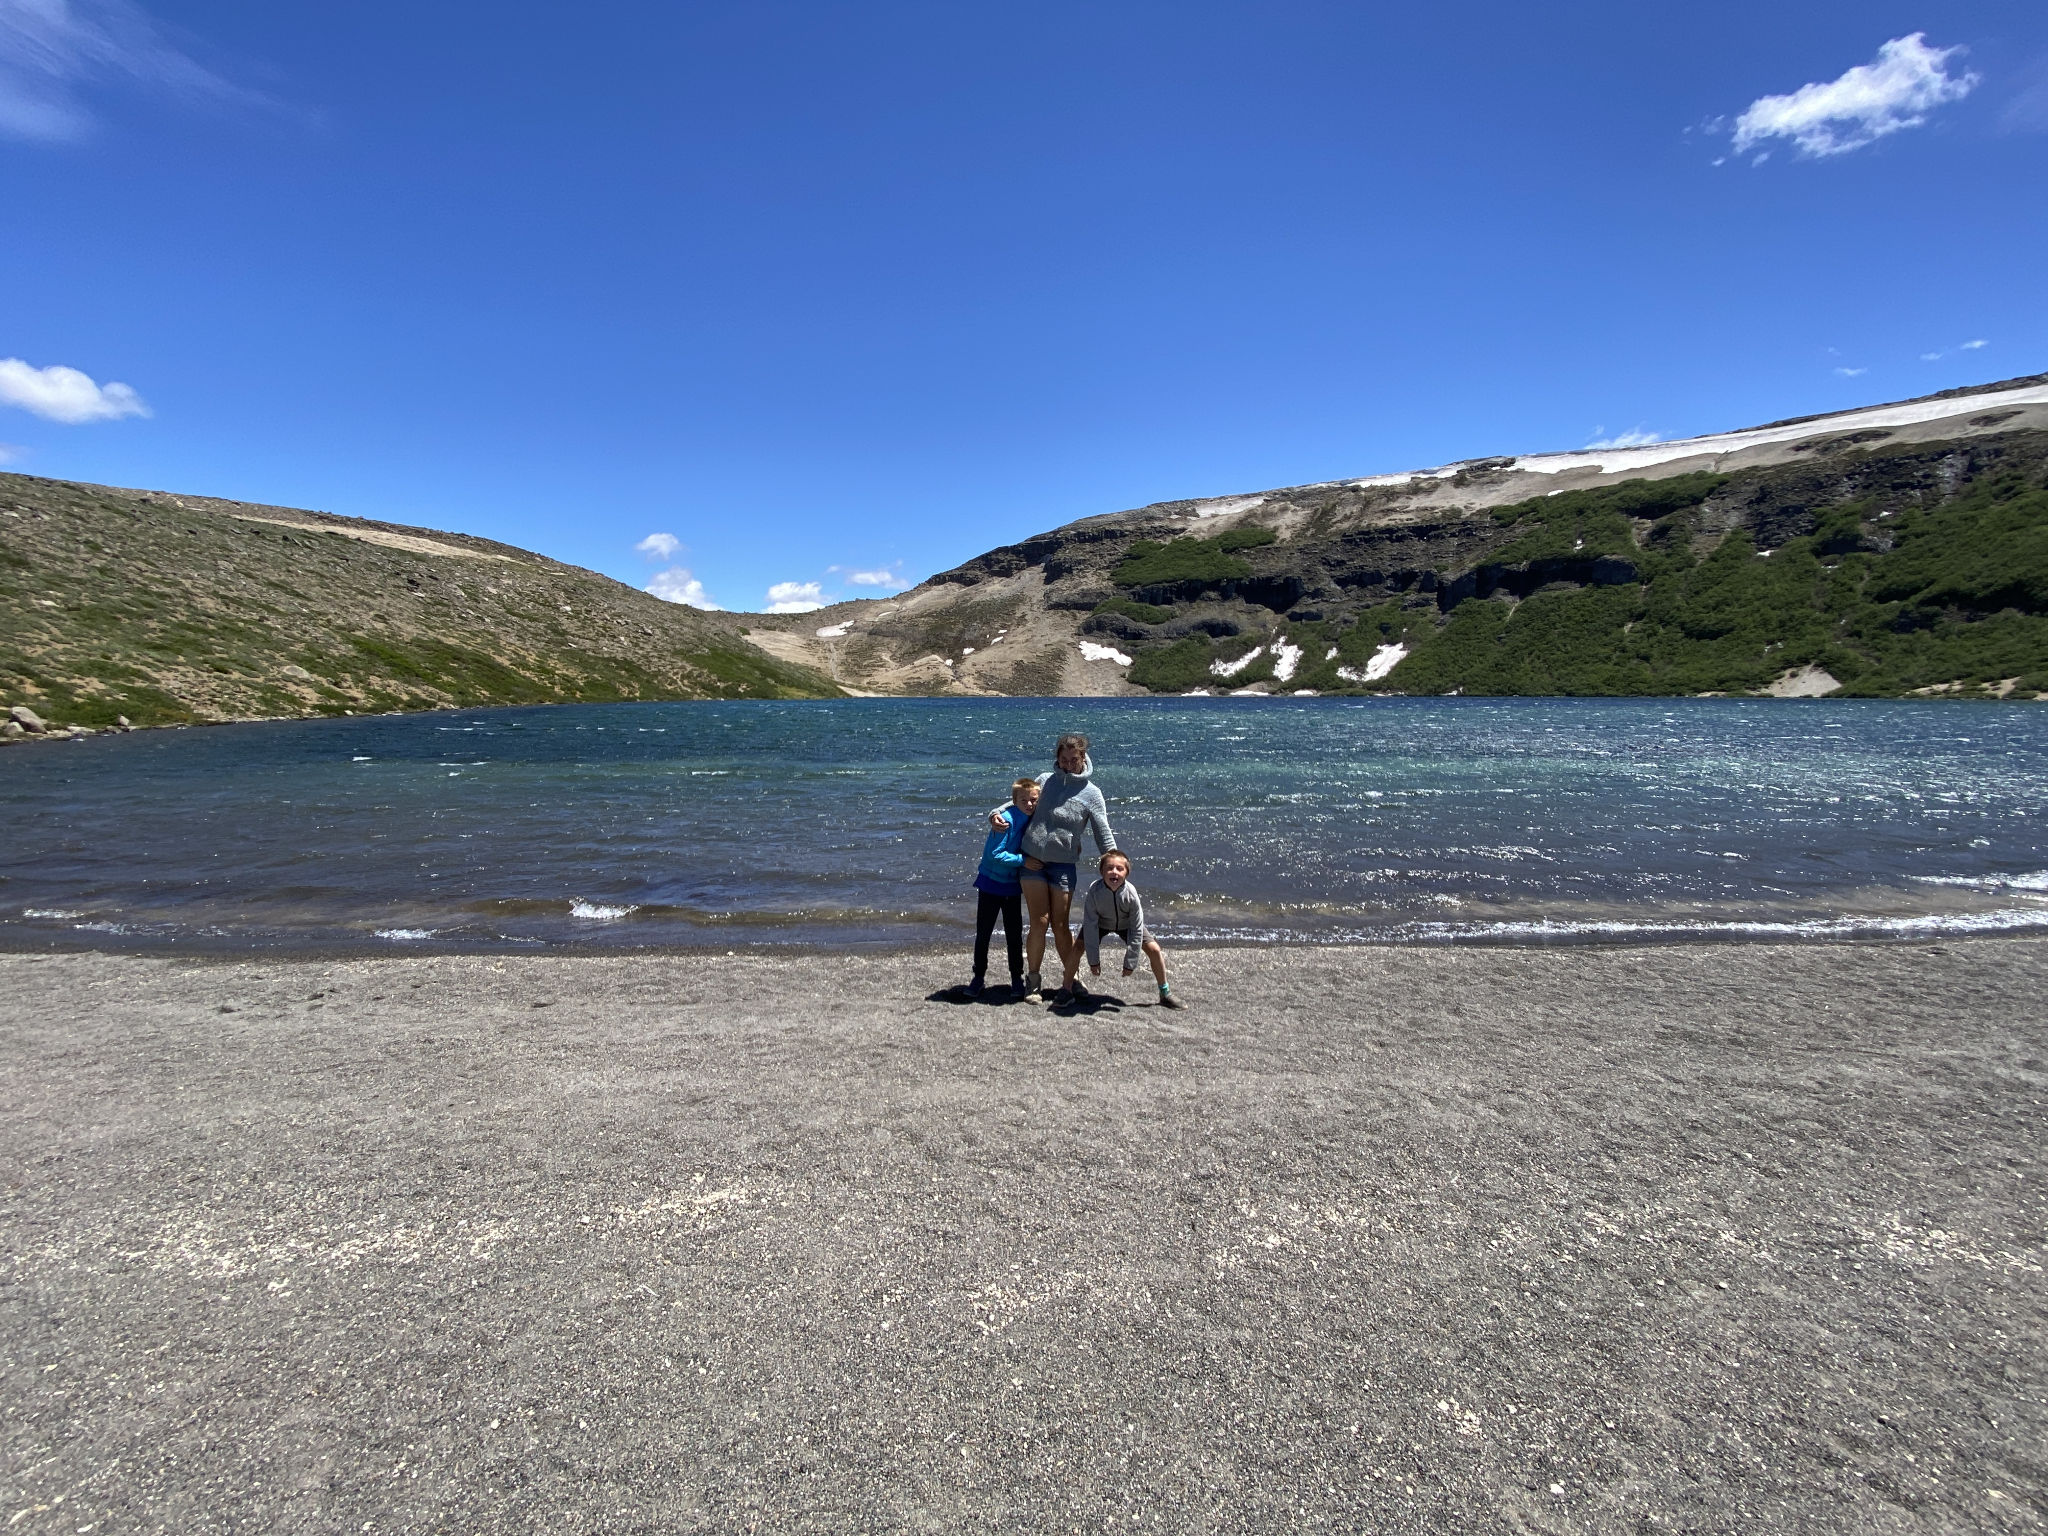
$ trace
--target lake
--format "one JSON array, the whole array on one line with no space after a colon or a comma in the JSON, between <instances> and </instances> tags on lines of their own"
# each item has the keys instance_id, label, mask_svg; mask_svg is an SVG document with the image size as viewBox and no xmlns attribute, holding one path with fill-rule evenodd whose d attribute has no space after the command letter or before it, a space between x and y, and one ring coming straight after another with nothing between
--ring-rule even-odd
<instances>
[{"instance_id":1,"label":"lake","mask_svg":"<svg viewBox=\"0 0 2048 1536\"><path fill-rule=\"evenodd\" d=\"M1165 942L1421 943L1921 936L2048 928L2048 710L2029 705L1872 701L1245 698L1108 700L970 699L558 706L158 730L0 752L8 847L0 872L0 945L184 951L846 946L965 942L985 814L1019 773L1046 769L1059 731L1083 730L1155 930Z\"/></svg>"}]
</instances>

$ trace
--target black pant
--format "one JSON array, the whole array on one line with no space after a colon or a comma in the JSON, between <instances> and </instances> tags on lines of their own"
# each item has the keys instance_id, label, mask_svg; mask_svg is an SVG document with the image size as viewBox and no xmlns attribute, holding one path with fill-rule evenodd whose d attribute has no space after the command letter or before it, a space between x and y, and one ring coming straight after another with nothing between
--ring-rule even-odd
<instances>
[{"instance_id":1,"label":"black pant","mask_svg":"<svg viewBox=\"0 0 2048 1536\"><path fill-rule=\"evenodd\" d=\"M1023 973L1022 891L1002 897L978 890L978 901L973 969L973 978L978 981L985 978L991 937L997 917L1002 916L1012 981L1021 981Z\"/></svg>"}]
</instances>

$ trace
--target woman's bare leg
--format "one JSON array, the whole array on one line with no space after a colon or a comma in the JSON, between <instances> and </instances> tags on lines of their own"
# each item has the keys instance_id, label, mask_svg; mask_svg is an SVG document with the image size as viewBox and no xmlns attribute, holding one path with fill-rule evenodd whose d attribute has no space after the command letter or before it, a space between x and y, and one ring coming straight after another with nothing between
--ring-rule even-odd
<instances>
[{"instance_id":1,"label":"woman's bare leg","mask_svg":"<svg viewBox=\"0 0 2048 1536\"><path fill-rule=\"evenodd\" d=\"M1044 880L1026 879L1021 882L1029 917L1026 949L1028 974L1035 975L1041 973L1043 955L1050 912L1048 899L1049 885ZM1059 952L1064 958L1064 945Z\"/></svg>"},{"instance_id":2,"label":"woman's bare leg","mask_svg":"<svg viewBox=\"0 0 2048 1536\"><path fill-rule=\"evenodd\" d=\"M1048 882L1049 907L1053 933L1064 972L1063 985L1071 986L1079 966L1083 947L1070 931L1069 916L1072 892L1065 889L1055 889Z\"/></svg>"}]
</instances>

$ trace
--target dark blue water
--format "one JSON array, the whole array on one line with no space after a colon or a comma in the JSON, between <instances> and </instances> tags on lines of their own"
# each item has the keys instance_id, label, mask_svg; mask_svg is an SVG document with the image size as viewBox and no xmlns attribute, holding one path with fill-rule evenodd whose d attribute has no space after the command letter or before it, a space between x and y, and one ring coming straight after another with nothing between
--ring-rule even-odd
<instances>
[{"instance_id":1,"label":"dark blue water","mask_svg":"<svg viewBox=\"0 0 2048 1536\"><path fill-rule=\"evenodd\" d=\"M585 706L241 725L8 748L0 759L7 832L0 874L0 943L193 949L950 943L967 925L984 815L1019 773L1046 767L1059 730L1084 730L1155 927L1167 941L1540 941L1631 936L1851 936L2048 928L2048 710L2026 705L1804 701L1333 700L1235 698L1139 700L943 700Z\"/></svg>"}]
</instances>

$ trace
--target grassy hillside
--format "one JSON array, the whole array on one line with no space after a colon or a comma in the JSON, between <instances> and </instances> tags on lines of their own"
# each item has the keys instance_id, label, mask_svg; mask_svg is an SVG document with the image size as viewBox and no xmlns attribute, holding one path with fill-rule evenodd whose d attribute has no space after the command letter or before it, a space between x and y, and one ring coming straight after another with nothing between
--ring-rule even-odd
<instances>
[{"instance_id":1,"label":"grassy hillside","mask_svg":"<svg viewBox=\"0 0 2048 1536\"><path fill-rule=\"evenodd\" d=\"M543 702L826 696L838 691L816 672L775 660L748 643L736 619L677 607L594 573L491 541L302 512L0 474L0 705L24 703L62 724L158 723Z\"/></svg>"},{"instance_id":2,"label":"grassy hillside","mask_svg":"<svg viewBox=\"0 0 2048 1536\"><path fill-rule=\"evenodd\" d=\"M1756 692L1796 668L1824 668L1847 695L1894 696L1923 692L2030 697L2048 692L2048 439L2035 432L1997 438L1852 453L1820 473L1806 464L1727 476L1705 473L1552 495L1493 510L1490 545L1460 563L1403 575L1403 594L1340 613L1297 610L1266 625L1221 624L1229 633L1173 633L1178 605L1103 604L1101 623L1157 630L1158 642L1138 645L1131 681L1160 692L1261 683L1323 691L1496 694L1659 695ZM1274 551L1269 583L1288 569L1311 591L1336 557L1309 540ZM1144 597L1181 596L1218 576L1242 582L1251 567L1222 572L1222 551L1204 550L1173 568L1182 585L1170 595L1154 582ZM1285 646L1300 651L1284 682ZM1257 652L1225 677L1216 669Z\"/></svg>"}]
</instances>

